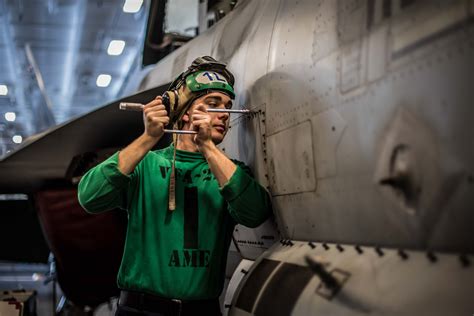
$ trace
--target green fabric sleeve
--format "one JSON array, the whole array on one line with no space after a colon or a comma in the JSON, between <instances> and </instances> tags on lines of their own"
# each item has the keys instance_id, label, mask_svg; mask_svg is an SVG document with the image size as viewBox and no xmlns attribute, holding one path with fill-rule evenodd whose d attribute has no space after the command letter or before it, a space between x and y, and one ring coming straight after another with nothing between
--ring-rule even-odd
<instances>
[{"instance_id":1,"label":"green fabric sleeve","mask_svg":"<svg viewBox=\"0 0 474 316\"><path fill-rule=\"evenodd\" d=\"M98 213L119 207L126 210L126 190L132 177L121 173L118 168L118 152L88 171L82 178L78 187L78 200L82 207L89 213Z\"/></svg>"},{"instance_id":2,"label":"green fabric sleeve","mask_svg":"<svg viewBox=\"0 0 474 316\"><path fill-rule=\"evenodd\" d=\"M267 192L251 175L250 169L248 167L238 164L236 170L227 184L226 184L220 189L221 193L229 205L229 212L233 219L238 223L251 228L256 227L263 223L272 213L271 201Z\"/></svg>"}]
</instances>

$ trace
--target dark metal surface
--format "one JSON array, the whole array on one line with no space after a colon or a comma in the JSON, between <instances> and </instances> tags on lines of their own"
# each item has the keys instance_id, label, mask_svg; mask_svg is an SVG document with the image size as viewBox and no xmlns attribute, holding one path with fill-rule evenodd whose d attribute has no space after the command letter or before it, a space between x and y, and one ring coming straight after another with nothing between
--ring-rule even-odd
<instances>
[{"instance_id":1,"label":"dark metal surface","mask_svg":"<svg viewBox=\"0 0 474 316\"><path fill-rule=\"evenodd\" d=\"M50 251L43 236L43 233L39 223L36 211L36 206L33 199L28 199L25 195L25 199L20 199L0 200L0 260L4 260L12 262L37 263L46 263Z\"/></svg>"}]
</instances>

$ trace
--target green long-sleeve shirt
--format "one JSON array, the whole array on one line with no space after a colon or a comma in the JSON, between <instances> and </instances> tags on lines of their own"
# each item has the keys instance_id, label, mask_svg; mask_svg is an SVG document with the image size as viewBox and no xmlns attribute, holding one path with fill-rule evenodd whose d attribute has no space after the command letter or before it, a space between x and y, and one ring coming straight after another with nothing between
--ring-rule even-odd
<instances>
[{"instance_id":1,"label":"green long-sleeve shirt","mask_svg":"<svg viewBox=\"0 0 474 316\"><path fill-rule=\"evenodd\" d=\"M137 166L131 175L123 175L118 168L118 152L108 159L86 173L79 184L79 202L89 213L97 213L119 207L128 211L127 236L121 265L118 276L118 288L146 292L170 298L189 299L206 299L219 297L223 287L227 254L234 226L238 223L251 227L259 226L271 214L271 203L267 192L250 176L249 169L242 163L236 161L237 169L227 184L220 188L203 155L199 153L177 150L176 157L176 210L168 212L168 188L173 150L172 146L162 150L149 152Z\"/></svg>"}]
</instances>

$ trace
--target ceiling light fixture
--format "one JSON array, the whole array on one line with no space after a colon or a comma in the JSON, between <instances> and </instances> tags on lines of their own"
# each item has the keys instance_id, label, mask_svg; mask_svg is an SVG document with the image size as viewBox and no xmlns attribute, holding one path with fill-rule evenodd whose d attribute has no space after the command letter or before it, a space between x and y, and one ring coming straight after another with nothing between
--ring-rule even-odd
<instances>
[{"instance_id":1,"label":"ceiling light fixture","mask_svg":"<svg viewBox=\"0 0 474 316\"><path fill-rule=\"evenodd\" d=\"M121 55L124 49L125 45L125 41L121 40L113 40L109 43L107 51L108 55L116 56Z\"/></svg>"},{"instance_id":2,"label":"ceiling light fixture","mask_svg":"<svg viewBox=\"0 0 474 316\"><path fill-rule=\"evenodd\" d=\"M12 112L6 112L4 116L5 116L6 121L13 122L16 120L16 113Z\"/></svg>"},{"instance_id":3,"label":"ceiling light fixture","mask_svg":"<svg viewBox=\"0 0 474 316\"><path fill-rule=\"evenodd\" d=\"M126 0L123 7L123 12L128 13L135 13L139 11L143 3L143 0Z\"/></svg>"},{"instance_id":4,"label":"ceiling light fixture","mask_svg":"<svg viewBox=\"0 0 474 316\"><path fill-rule=\"evenodd\" d=\"M107 74L101 74L97 77L96 84L99 87L105 87L109 86L110 83L112 78L111 75Z\"/></svg>"},{"instance_id":5,"label":"ceiling light fixture","mask_svg":"<svg viewBox=\"0 0 474 316\"><path fill-rule=\"evenodd\" d=\"M2 96L6 96L8 93L8 87L5 85L1 84L0 87L0 95Z\"/></svg>"},{"instance_id":6,"label":"ceiling light fixture","mask_svg":"<svg viewBox=\"0 0 474 316\"><path fill-rule=\"evenodd\" d=\"M18 135L14 135L12 138L13 142L17 144L20 144L21 143L23 139L22 140L22 136Z\"/></svg>"}]
</instances>

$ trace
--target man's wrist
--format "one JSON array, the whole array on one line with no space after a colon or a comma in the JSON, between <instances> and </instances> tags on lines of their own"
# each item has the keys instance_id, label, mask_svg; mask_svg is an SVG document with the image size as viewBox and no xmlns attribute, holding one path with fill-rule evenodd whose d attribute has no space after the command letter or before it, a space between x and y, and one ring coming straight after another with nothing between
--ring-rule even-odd
<instances>
[{"instance_id":1,"label":"man's wrist","mask_svg":"<svg viewBox=\"0 0 474 316\"><path fill-rule=\"evenodd\" d=\"M140 144L146 148L147 150L151 150L156 144L160 139L162 137L155 137L148 135L145 131L140 137Z\"/></svg>"},{"instance_id":2,"label":"man's wrist","mask_svg":"<svg viewBox=\"0 0 474 316\"><path fill-rule=\"evenodd\" d=\"M218 150L216 146L212 140L209 140L198 146L199 150L206 158L207 159L210 154L216 150Z\"/></svg>"},{"instance_id":3,"label":"man's wrist","mask_svg":"<svg viewBox=\"0 0 474 316\"><path fill-rule=\"evenodd\" d=\"M131 174L136 166L151 149L153 148L160 138L154 137L144 133L140 136L123 150L121 150L118 156L118 168L121 173L125 175Z\"/></svg>"}]
</instances>

